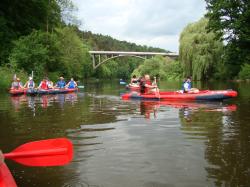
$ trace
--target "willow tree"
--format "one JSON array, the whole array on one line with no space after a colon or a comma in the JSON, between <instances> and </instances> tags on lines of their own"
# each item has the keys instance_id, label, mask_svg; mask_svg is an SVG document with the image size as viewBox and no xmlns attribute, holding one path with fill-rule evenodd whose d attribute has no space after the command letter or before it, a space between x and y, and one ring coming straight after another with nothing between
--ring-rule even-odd
<instances>
[{"instance_id":1,"label":"willow tree","mask_svg":"<svg viewBox=\"0 0 250 187\"><path fill-rule=\"evenodd\" d=\"M180 38L180 45L179 50L180 60L182 64L185 76L192 76L196 80L200 80L209 79L216 71L217 66L221 66L222 62L223 48L223 43L215 38L217 37L214 32L208 32L207 29L208 20L205 18L201 18L198 22L192 23L186 26L182 32Z\"/></svg>"}]
</instances>

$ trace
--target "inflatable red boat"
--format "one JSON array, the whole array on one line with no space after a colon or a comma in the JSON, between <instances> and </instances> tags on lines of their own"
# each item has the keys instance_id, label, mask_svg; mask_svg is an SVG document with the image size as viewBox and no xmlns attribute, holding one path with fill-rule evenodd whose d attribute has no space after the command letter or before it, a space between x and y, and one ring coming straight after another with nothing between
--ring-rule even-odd
<instances>
[{"instance_id":1,"label":"inflatable red boat","mask_svg":"<svg viewBox=\"0 0 250 187\"><path fill-rule=\"evenodd\" d=\"M135 92L127 93L122 95L122 99L132 99L151 100L204 100L209 101L218 100L222 100L235 97L237 96L237 92L232 90L202 90L197 93L190 93L170 92L162 92L156 93L142 94Z\"/></svg>"},{"instance_id":2,"label":"inflatable red boat","mask_svg":"<svg viewBox=\"0 0 250 187\"><path fill-rule=\"evenodd\" d=\"M23 94L32 95L36 95L53 94L61 94L74 92L78 91L78 88L66 88L62 89L49 89L45 90L41 89L10 89L9 92L12 96L22 95Z\"/></svg>"}]
</instances>

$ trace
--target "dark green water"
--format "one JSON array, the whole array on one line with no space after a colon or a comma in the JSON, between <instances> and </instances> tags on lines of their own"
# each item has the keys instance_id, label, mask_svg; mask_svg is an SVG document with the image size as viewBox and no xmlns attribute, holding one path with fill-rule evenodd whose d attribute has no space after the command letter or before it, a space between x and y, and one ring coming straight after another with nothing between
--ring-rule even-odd
<instances>
[{"instance_id":1,"label":"dark green water","mask_svg":"<svg viewBox=\"0 0 250 187\"><path fill-rule=\"evenodd\" d=\"M26 142L43 139L61 137L68 137L74 143L74 159L71 164L61 167L27 167L10 161L6 161L19 186L28 187L32 186L47 187L115 187L119 186L168 187L188 186L192 187L209 186L250 186L250 83L235 83L229 82L225 83L193 84L197 88L224 89L233 88L239 92L238 98L223 102L201 103L189 103L124 101L120 100L120 94L125 91L117 82L111 83L85 83L86 89L78 93L51 96L35 97L12 97L4 93L0 95L0 148L6 153ZM160 85L162 89L175 90L179 87L178 83L165 82Z\"/></svg>"}]
</instances>

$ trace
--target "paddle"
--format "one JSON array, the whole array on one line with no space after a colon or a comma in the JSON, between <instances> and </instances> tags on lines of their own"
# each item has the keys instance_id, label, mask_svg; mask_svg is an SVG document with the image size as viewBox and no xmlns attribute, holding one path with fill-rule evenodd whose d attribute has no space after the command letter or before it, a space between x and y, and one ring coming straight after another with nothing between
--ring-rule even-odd
<instances>
[{"instance_id":1,"label":"paddle","mask_svg":"<svg viewBox=\"0 0 250 187\"><path fill-rule=\"evenodd\" d=\"M68 139L64 138L57 138L55 139L50 139L37 141L26 143L16 148L16 149L9 153L5 153L4 156L5 159L10 159L15 161L18 163L28 166L59 166L64 165L68 163L72 160L73 156L73 148L72 144Z\"/></svg>"},{"instance_id":2,"label":"paddle","mask_svg":"<svg viewBox=\"0 0 250 187\"><path fill-rule=\"evenodd\" d=\"M155 76L154 78L154 82L153 82L155 86L157 86L155 89L155 94L160 100L160 96L159 89L157 84L157 80Z\"/></svg>"},{"instance_id":3,"label":"paddle","mask_svg":"<svg viewBox=\"0 0 250 187\"><path fill-rule=\"evenodd\" d=\"M78 85L77 87L81 89L85 88L84 87L84 85Z\"/></svg>"}]
</instances>

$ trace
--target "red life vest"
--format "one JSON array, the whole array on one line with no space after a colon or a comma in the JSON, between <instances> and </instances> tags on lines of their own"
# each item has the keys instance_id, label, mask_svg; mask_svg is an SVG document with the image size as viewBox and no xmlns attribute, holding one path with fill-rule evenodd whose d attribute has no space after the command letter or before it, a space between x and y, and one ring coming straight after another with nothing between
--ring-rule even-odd
<instances>
[{"instance_id":1,"label":"red life vest","mask_svg":"<svg viewBox=\"0 0 250 187\"><path fill-rule=\"evenodd\" d=\"M152 84L150 80L146 80L145 83L145 84L149 85L153 85ZM151 88L145 87L145 93L148 93L149 92Z\"/></svg>"},{"instance_id":2,"label":"red life vest","mask_svg":"<svg viewBox=\"0 0 250 187\"><path fill-rule=\"evenodd\" d=\"M47 81L42 81L41 84L40 88L42 89L46 89L44 90L48 89Z\"/></svg>"}]
</instances>

